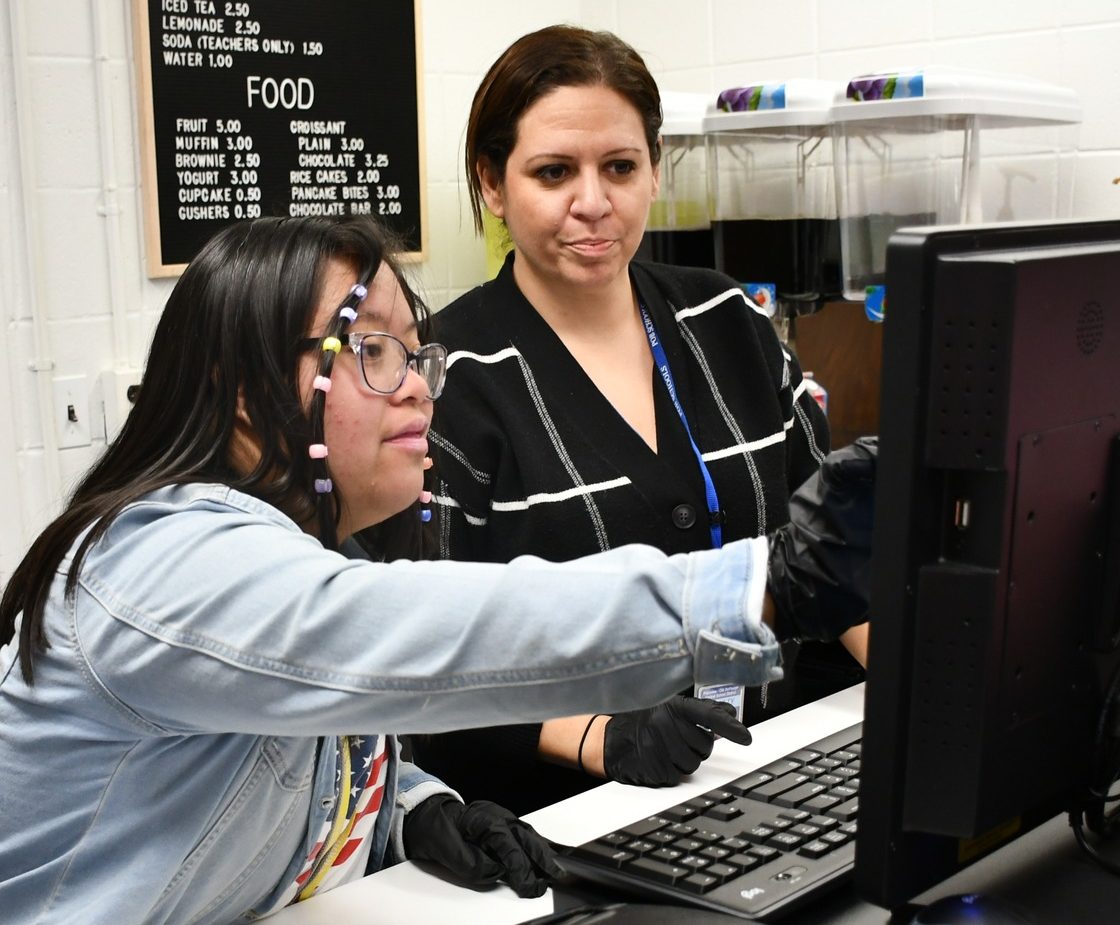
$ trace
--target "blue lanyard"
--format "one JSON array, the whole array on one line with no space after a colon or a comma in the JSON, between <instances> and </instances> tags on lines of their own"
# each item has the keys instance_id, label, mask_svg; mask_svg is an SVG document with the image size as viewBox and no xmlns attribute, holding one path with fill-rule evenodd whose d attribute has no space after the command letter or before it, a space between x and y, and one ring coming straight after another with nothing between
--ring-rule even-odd
<instances>
[{"instance_id":1,"label":"blue lanyard","mask_svg":"<svg viewBox=\"0 0 1120 925\"><path fill-rule=\"evenodd\" d=\"M684 411L678 399L667 357L658 336L651 317L643 304L639 302L639 308L654 360L669 392L670 397L683 425L703 477L708 508L712 548L722 548L722 524L724 516L719 506L718 496L710 473L701 453L694 440Z\"/></svg>"}]
</instances>

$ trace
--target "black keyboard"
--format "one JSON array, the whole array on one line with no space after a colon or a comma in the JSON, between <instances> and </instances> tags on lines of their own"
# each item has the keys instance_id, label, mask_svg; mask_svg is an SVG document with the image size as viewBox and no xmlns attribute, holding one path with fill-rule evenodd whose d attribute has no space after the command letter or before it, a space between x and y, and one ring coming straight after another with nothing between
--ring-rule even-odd
<instances>
[{"instance_id":1,"label":"black keyboard","mask_svg":"<svg viewBox=\"0 0 1120 925\"><path fill-rule=\"evenodd\" d=\"M565 852L560 863L570 871L589 880L636 892L760 920L780 917L824 890L846 882L853 870L859 782L861 723L811 744L727 784Z\"/></svg>"}]
</instances>

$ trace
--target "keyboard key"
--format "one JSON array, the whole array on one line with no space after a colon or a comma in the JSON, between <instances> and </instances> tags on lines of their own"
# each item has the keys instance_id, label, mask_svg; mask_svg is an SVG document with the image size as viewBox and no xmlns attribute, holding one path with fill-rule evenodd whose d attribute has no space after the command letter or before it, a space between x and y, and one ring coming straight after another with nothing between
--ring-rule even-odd
<instances>
[{"instance_id":1,"label":"keyboard key","mask_svg":"<svg viewBox=\"0 0 1120 925\"><path fill-rule=\"evenodd\" d=\"M757 845L749 849L747 853L757 858L762 862L768 862L778 857L781 853L777 849L763 845Z\"/></svg>"},{"instance_id":2,"label":"keyboard key","mask_svg":"<svg viewBox=\"0 0 1120 925\"><path fill-rule=\"evenodd\" d=\"M618 868L624 863L635 858L634 854L614 846L604 845L597 842L589 842L572 850L575 855L592 860L610 867Z\"/></svg>"},{"instance_id":3,"label":"keyboard key","mask_svg":"<svg viewBox=\"0 0 1120 925\"><path fill-rule=\"evenodd\" d=\"M703 847L704 843L700 841L688 838L682 838L673 842L671 847L685 853L691 853L699 850Z\"/></svg>"},{"instance_id":4,"label":"keyboard key","mask_svg":"<svg viewBox=\"0 0 1120 925\"><path fill-rule=\"evenodd\" d=\"M749 848L750 843L744 839L734 836L730 836L719 841L720 846L732 851L739 851Z\"/></svg>"},{"instance_id":5,"label":"keyboard key","mask_svg":"<svg viewBox=\"0 0 1120 925\"><path fill-rule=\"evenodd\" d=\"M808 775L794 772L786 774L767 783L762 784L745 794L749 798L766 802L772 802L776 796L804 783L810 779Z\"/></svg>"},{"instance_id":6,"label":"keyboard key","mask_svg":"<svg viewBox=\"0 0 1120 925\"><path fill-rule=\"evenodd\" d=\"M800 807L815 814L822 814L830 810L841 802L840 800L823 793L806 800Z\"/></svg>"},{"instance_id":7,"label":"keyboard key","mask_svg":"<svg viewBox=\"0 0 1120 925\"><path fill-rule=\"evenodd\" d=\"M840 830L833 831L824 833L820 836L820 840L836 846L845 844L851 840L853 836Z\"/></svg>"},{"instance_id":8,"label":"keyboard key","mask_svg":"<svg viewBox=\"0 0 1120 925\"><path fill-rule=\"evenodd\" d=\"M804 763L799 761L788 758L782 758L760 769L761 772L770 774L776 777L779 777L790 772L798 769Z\"/></svg>"},{"instance_id":9,"label":"keyboard key","mask_svg":"<svg viewBox=\"0 0 1120 925\"><path fill-rule=\"evenodd\" d=\"M812 815L807 811L791 808L786 808L778 813L778 817L795 823L802 822L812 822L812 824L819 824L817 821L812 819ZM830 820L830 825L835 823Z\"/></svg>"},{"instance_id":10,"label":"keyboard key","mask_svg":"<svg viewBox=\"0 0 1120 925\"><path fill-rule=\"evenodd\" d=\"M720 884L720 879L705 873L698 872L690 875L678 881L676 885L693 893L701 894Z\"/></svg>"},{"instance_id":11,"label":"keyboard key","mask_svg":"<svg viewBox=\"0 0 1120 925\"><path fill-rule=\"evenodd\" d=\"M807 802L811 798L824 793L828 790L828 785L812 780L799 786L795 787L775 796L772 802L776 805L786 807L798 807Z\"/></svg>"},{"instance_id":12,"label":"keyboard key","mask_svg":"<svg viewBox=\"0 0 1120 925\"><path fill-rule=\"evenodd\" d=\"M815 859L825 856L836 847L821 840L813 840L799 847L797 853L802 856Z\"/></svg>"},{"instance_id":13,"label":"keyboard key","mask_svg":"<svg viewBox=\"0 0 1120 925\"><path fill-rule=\"evenodd\" d=\"M848 800L828 810L828 814L842 821L847 822L854 820L858 814L858 797Z\"/></svg>"},{"instance_id":14,"label":"keyboard key","mask_svg":"<svg viewBox=\"0 0 1120 925\"><path fill-rule=\"evenodd\" d=\"M757 867L763 863L762 859L754 855L746 853L736 853L724 859L723 863L738 869L741 874Z\"/></svg>"},{"instance_id":15,"label":"keyboard key","mask_svg":"<svg viewBox=\"0 0 1120 925\"><path fill-rule=\"evenodd\" d=\"M722 860L732 853L729 849L723 848L717 845L710 845L699 852L700 855L711 860Z\"/></svg>"},{"instance_id":16,"label":"keyboard key","mask_svg":"<svg viewBox=\"0 0 1120 925\"><path fill-rule=\"evenodd\" d=\"M821 828L807 823L798 823L791 827L788 831L804 838L816 838L822 834Z\"/></svg>"},{"instance_id":17,"label":"keyboard key","mask_svg":"<svg viewBox=\"0 0 1120 925\"><path fill-rule=\"evenodd\" d=\"M770 826L761 824L753 827L742 833L742 837L756 844L762 844L775 834L776 830Z\"/></svg>"},{"instance_id":18,"label":"keyboard key","mask_svg":"<svg viewBox=\"0 0 1120 925\"><path fill-rule=\"evenodd\" d=\"M673 862L682 857L683 853L679 850L663 847L649 853L648 857L668 863Z\"/></svg>"},{"instance_id":19,"label":"keyboard key","mask_svg":"<svg viewBox=\"0 0 1120 925\"><path fill-rule=\"evenodd\" d=\"M694 855L685 855L677 860L675 863L681 866L688 867L697 870L707 867L711 863L709 859Z\"/></svg>"},{"instance_id":20,"label":"keyboard key","mask_svg":"<svg viewBox=\"0 0 1120 925\"><path fill-rule=\"evenodd\" d=\"M640 838L663 827L669 823L668 819L658 816L652 816L628 826L620 830L633 838Z\"/></svg>"},{"instance_id":21,"label":"keyboard key","mask_svg":"<svg viewBox=\"0 0 1120 925\"><path fill-rule=\"evenodd\" d=\"M687 876L693 872L688 868L673 864L666 863L647 857L643 857L628 862L626 866L628 870L661 883L673 884L677 880Z\"/></svg>"},{"instance_id":22,"label":"keyboard key","mask_svg":"<svg viewBox=\"0 0 1120 925\"><path fill-rule=\"evenodd\" d=\"M717 789L708 792L705 796L719 803L725 803L735 798L738 794L732 791L723 789Z\"/></svg>"},{"instance_id":23,"label":"keyboard key","mask_svg":"<svg viewBox=\"0 0 1120 925\"><path fill-rule=\"evenodd\" d=\"M722 881L739 875L739 870L736 868L724 863L714 863L705 868L704 872L709 875L719 877Z\"/></svg>"},{"instance_id":24,"label":"keyboard key","mask_svg":"<svg viewBox=\"0 0 1120 925\"><path fill-rule=\"evenodd\" d=\"M806 839L789 831L776 833L766 841L766 845L782 851L792 851L798 848Z\"/></svg>"},{"instance_id":25,"label":"keyboard key","mask_svg":"<svg viewBox=\"0 0 1120 925\"><path fill-rule=\"evenodd\" d=\"M810 749L801 749L788 756L790 759L800 761L807 764L812 763L822 756L821 752Z\"/></svg>"},{"instance_id":26,"label":"keyboard key","mask_svg":"<svg viewBox=\"0 0 1120 925\"><path fill-rule=\"evenodd\" d=\"M773 779L775 775L764 772L756 771L739 778L724 786L726 789L739 795L743 795L756 787Z\"/></svg>"},{"instance_id":27,"label":"keyboard key","mask_svg":"<svg viewBox=\"0 0 1120 925\"><path fill-rule=\"evenodd\" d=\"M619 832L614 832L603 836L597 840L601 842L613 845L621 845L630 840L626 834Z\"/></svg>"},{"instance_id":28,"label":"keyboard key","mask_svg":"<svg viewBox=\"0 0 1120 925\"><path fill-rule=\"evenodd\" d=\"M671 844L678 837L667 829L661 830L649 833L648 840L655 842L661 845Z\"/></svg>"},{"instance_id":29,"label":"keyboard key","mask_svg":"<svg viewBox=\"0 0 1120 925\"><path fill-rule=\"evenodd\" d=\"M742 810L732 805L717 805L709 809L704 815L709 818L724 822L728 822L742 815Z\"/></svg>"},{"instance_id":30,"label":"keyboard key","mask_svg":"<svg viewBox=\"0 0 1120 925\"><path fill-rule=\"evenodd\" d=\"M706 844L713 844L718 842L724 837L720 834L701 829L697 829L691 837Z\"/></svg>"},{"instance_id":31,"label":"keyboard key","mask_svg":"<svg viewBox=\"0 0 1120 925\"><path fill-rule=\"evenodd\" d=\"M642 854L650 852L654 850L658 847L656 843L648 840L633 840L625 844L625 849L635 854Z\"/></svg>"},{"instance_id":32,"label":"keyboard key","mask_svg":"<svg viewBox=\"0 0 1120 925\"><path fill-rule=\"evenodd\" d=\"M671 833L676 836L686 837L691 835L696 831L696 827L685 823L677 823L668 827L665 831Z\"/></svg>"},{"instance_id":33,"label":"keyboard key","mask_svg":"<svg viewBox=\"0 0 1120 925\"><path fill-rule=\"evenodd\" d=\"M662 815L667 819L676 823L685 822L693 818L698 814L698 810L692 807L681 805L663 811Z\"/></svg>"}]
</instances>

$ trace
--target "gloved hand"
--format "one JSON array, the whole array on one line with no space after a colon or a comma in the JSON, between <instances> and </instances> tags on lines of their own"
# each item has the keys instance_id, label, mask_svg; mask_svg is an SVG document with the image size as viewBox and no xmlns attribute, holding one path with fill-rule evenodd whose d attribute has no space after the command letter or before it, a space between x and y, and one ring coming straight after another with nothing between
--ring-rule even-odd
<instances>
[{"instance_id":1,"label":"gloved hand","mask_svg":"<svg viewBox=\"0 0 1120 925\"><path fill-rule=\"evenodd\" d=\"M854 443L828 455L818 471L796 490L790 501L790 522L769 537L768 592L775 606L775 632L779 639L794 637L816 640L834 640L852 625L866 621L869 607L871 542L874 513L874 489L878 448L876 436L858 438Z\"/></svg>"},{"instance_id":2,"label":"gloved hand","mask_svg":"<svg viewBox=\"0 0 1120 925\"><path fill-rule=\"evenodd\" d=\"M442 793L423 801L406 815L403 826L403 835L406 854L410 858L437 862L470 886L485 886L504 879L523 899L543 895L551 879L561 876L563 872L555 862L555 853L547 841L507 809L487 801L476 801L465 805L450 794Z\"/></svg>"},{"instance_id":3,"label":"gloved hand","mask_svg":"<svg viewBox=\"0 0 1120 925\"><path fill-rule=\"evenodd\" d=\"M709 757L717 734L743 745L751 744L751 732L736 718L734 709L729 703L678 695L655 707L613 715L605 727L604 744L604 768L608 778L624 783L648 786L672 786L697 769L702 761Z\"/></svg>"}]
</instances>

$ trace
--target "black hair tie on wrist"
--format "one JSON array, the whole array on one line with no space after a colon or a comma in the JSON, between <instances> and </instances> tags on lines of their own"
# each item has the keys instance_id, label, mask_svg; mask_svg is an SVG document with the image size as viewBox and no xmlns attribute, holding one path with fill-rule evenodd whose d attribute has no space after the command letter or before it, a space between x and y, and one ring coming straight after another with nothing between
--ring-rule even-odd
<instances>
[{"instance_id":1,"label":"black hair tie on wrist","mask_svg":"<svg viewBox=\"0 0 1120 925\"><path fill-rule=\"evenodd\" d=\"M582 755L585 743L589 732L596 719L607 714L594 714L591 718L586 726L580 741L577 753L577 764L580 771L584 773L588 773L583 763Z\"/></svg>"}]
</instances>

